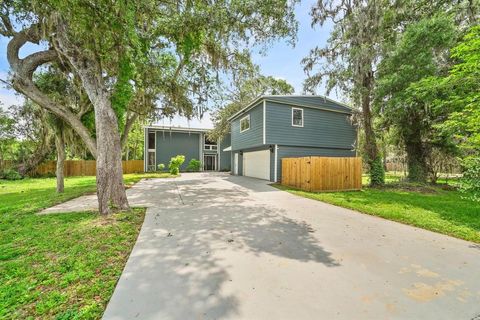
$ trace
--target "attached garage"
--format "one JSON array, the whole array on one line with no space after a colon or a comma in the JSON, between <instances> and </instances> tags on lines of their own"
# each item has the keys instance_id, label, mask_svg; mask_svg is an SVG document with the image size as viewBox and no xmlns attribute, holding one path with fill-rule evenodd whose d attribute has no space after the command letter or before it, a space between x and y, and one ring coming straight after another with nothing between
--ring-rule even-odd
<instances>
[{"instance_id":1,"label":"attached garage","mask_svg":"<svg viewBox=\"0 0 480 320\"><path fill-rule=\"evenodd\" d=\"M270 158L271 154L270 150L263 150L259 151L243 152L243 175L247 176L261 179L270 180Z\"/></svg>"}]
</instances>

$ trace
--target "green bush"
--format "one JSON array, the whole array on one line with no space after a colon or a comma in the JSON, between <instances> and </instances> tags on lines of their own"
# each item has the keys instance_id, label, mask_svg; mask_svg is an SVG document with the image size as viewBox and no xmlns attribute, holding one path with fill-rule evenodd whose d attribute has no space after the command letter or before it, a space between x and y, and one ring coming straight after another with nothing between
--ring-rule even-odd
<instances>
[{"instance_id":1,"label":"green bush","mask_svg":"<svg viewBox=\"0 0 480 320\"><path fill-rule=\"evenodd\" d=\"M166 166L162 163L159 163L157 166L157 170L160 171L164 171L165 167Z\"/></svg>"},{"instance_id":2,"label":"green bush","mask_svg":"<svg viewBox=\"0 0 480 320\"><path fill-rule=\"evenodd\" d=\"M6 169L6 170L1 173L0 172L0 177L1 179L12 180L19 180L23 179L23 176L17 171L13 169Z\"/></svg>"},{"instance_id":3,"label":"green bush","mask_svg":"<svg viewBox=\"0 0 480 320\"><path fill-rule=\"evenodd\" d=\"M200 171L201 163L200 161L195 159L191 159L187 166L186 170L192 172L196 172Z\"/></svg>"},{"instance_id":4,"label":"green bush","mask_svg":"<svg viewBox=\"0 0 480 320\"><path fill-rule=\"evenodd\" d=\"M468 158L464 160L463 165L465 170L461 182L460 190L467 195L467 197L474 201L480 202L480 158L476 157L471 157L473 158Z\"/></svg>"},{"instance_id":5,"label":"green bush","mask_svg":"<svg viewBox=\"0 0 480 320\"><path fill-rule=\"evenodd\" d=\"M173 175L178 175L180 170L180 166L184 163L185 159L185 156L183 155L177 155L176 157L172 157L169 164L169 172Z\"/></svg>"},{"instance_id":6,"label":"green bush","mask_svg":"<svg viewBox=\"0 0 480 320\"><path fill-rule=\"evenodd\" d=\"M385 182L385 173L383 165L382 160L379 156L372 162L370 170L370 185L373 186L383 185Z\"/></svg>"}]
</instances>

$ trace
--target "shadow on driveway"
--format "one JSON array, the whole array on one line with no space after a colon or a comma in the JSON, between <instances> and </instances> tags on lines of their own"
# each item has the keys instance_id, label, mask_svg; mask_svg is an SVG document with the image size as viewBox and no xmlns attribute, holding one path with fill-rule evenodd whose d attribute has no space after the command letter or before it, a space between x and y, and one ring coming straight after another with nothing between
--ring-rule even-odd
<instances>
[{"instance_id":1,"label":"shadow on driveway","mask_svg":"<svg viewBox=\"0 0 480 320\"><path fill-rule=\"evenodd\" d=\"M144 201L150 205L141 233L104 316L105 319L216 319L238 315L239 297L235 282L248 275L234 276L228 271L244 263L243 259L266 261L259 258L271 255L285 259L318 263L328 267L340 266L312 234L313 230L308 224L285 217L276 209L263 205L256 198L251 196L251 192L281 192L265 184L223 175L211 176L194 179L177 179L166 182L146 181L145 186ZM137 198L134 203L141 203L142 199Z\"/></svg>"}]
</instances>

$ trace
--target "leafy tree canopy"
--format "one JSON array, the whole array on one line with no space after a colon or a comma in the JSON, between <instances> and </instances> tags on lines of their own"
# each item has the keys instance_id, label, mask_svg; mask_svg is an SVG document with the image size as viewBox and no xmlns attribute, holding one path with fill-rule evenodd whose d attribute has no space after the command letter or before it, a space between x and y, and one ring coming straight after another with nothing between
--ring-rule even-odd
<instances>
[{"instance_id":1,"label":"leafy tree canopy","mask_svg":"<svg viewBox=\"0 0 480 320\"><path fill-rule=\"evenodd\" d=\"M230 132L230 125L228 118L240 110L257 97L263 95L282 95L291 94L294 92L294 88L286 81L282 79L278 79L271 76L264 76L257 74L239 80L238 79L234 85L233 90L229 92L226 98L227 102L223 107L215 111L212 116L212 120L214 123L214 129L209 133L209 137L215 141L224 137Z\"/></svg>"}]
</instances>

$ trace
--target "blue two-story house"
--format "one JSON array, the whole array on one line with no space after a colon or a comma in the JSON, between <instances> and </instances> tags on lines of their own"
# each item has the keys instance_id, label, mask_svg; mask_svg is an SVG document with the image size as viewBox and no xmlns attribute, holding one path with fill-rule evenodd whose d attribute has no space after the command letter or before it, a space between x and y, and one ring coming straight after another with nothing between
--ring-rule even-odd
<instances>
[{"instance_id":1,"label":"blue two-story house","mask_svg":"<svg viewBox=\"0 0 480 320\"><path fill-rule=\"evenodd\" d=\"M159 164L164 164L166 170L171 158L180 155L185 155L185 161L180 168L181 171L186 171L189 162L193 159L200 160L201 164L200 171L231 171L231 152L222 150L230 145L230 136L228 135L221 140L217 141L211 141L207 135L209 129L157 126L153 125L144 128L145 141L144 146L144 167L145 171L156 171Z\"/></svg>"},{"instance_id":2,"label":"blue two-story house","mask_svg":"<svg viewBox=\"0 0 480 320\"><path fill-rule=\"evenodd\" d=\"M154 126L145 127L145 171L155 171L161 162L167 167L171 157L178 155L185 155L186 159L180 170L185 171L190 159L201 160L201 171L231 171L232 174L253 177L278 182L281 178L281 159L287 157L321 156L342 157L356 156L356 127L351 123L352 110L347 106L322 96L261 96L228 119L231 125L231 134L218 141L210 141L207 134L209 129Z\"/></svg>"},{"instance_id":3,"label":"blue two-story house","mask_svg":"<svg viewBox=\"0 0 480 320\"><path fill-rule=\"evenodd\" d=\"M227 150L231 151L232 173L236 175L243 175L278 182L281 178L281 159L287 157L321 156L342 157L354 157L356 153L357 130L351 121L352 110L347 106L322 96L260 96L244 108L229 118L231 125L231 147Z\"/></svg>"}]
</instances>

